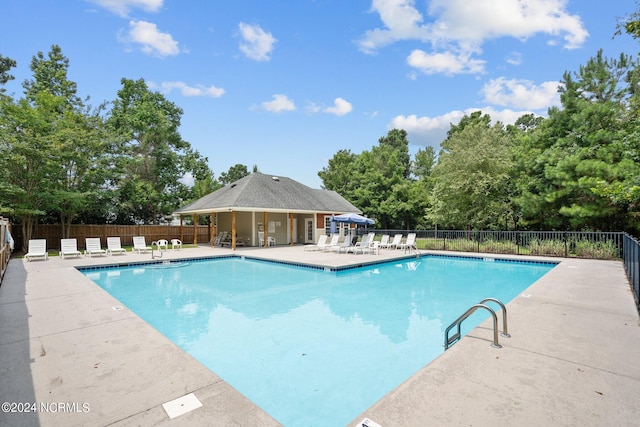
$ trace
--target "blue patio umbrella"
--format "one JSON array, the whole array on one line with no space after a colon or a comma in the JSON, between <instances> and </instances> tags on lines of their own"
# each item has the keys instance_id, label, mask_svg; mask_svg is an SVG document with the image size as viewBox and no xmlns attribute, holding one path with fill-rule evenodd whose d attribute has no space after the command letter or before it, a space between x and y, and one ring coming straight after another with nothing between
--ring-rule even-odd
<instances>
[{"instance_id":1,"label":"blue patio umbrella","mask_svg":"<svg viewBox=\"0 0 640 427\"><path fill-rule=\"evenodd\" d=\"M330 234L334 234L337 233L337 222L333 220L333 217L330 223Z\"/></svg>"},{"instance_id":2,"label":"blue patio umbrella","mask_svg":"<svg viewBox=\"0 0 640 427\"><path fill-rule=\"evenodd\" d=\"M333 216L331 220L332 224L336 222L351 223L361 225L370 225L375 223L374 220L355 213L347 213L344 214Z\"/></svg>"}]
</instances>

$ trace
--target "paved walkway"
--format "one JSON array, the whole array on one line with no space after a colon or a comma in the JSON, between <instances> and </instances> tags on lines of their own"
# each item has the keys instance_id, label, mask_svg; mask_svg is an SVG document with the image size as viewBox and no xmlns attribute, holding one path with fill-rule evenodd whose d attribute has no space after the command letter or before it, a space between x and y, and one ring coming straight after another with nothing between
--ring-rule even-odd
<instances>
[{"instance_id":1,"label":"paved walkway","mask_svg":"<svg viewBox=\"0 0 640 427\"><path fill-rule=\"evenodd\" d=\"M640 417L640 322L621 262L562 259L560 264L508 305L510 339L501 338L502 349L490 347L492 332L488 323L482 325L354 420L351 426L366 417L383 426L502 425L633 426ZM114 310L120 303L77 271L74 266L150 260L150 254L129 254L123 256L25 261L21 259L11 260L0 291L0 402L12 402L20 414L0 412L0 426L127 426L131 425L228 426L277 426L275 420L128 310ZM401 251L382 251L380 255L349 255L304 251L302 246L231 250L203 247L165 252L163 259L234 254L337 267L405 256ZM170 420L161 404L193 393L204 406ZM25 412L24 403L36 402L38 412Z\"/></svg>"}]
</instances>

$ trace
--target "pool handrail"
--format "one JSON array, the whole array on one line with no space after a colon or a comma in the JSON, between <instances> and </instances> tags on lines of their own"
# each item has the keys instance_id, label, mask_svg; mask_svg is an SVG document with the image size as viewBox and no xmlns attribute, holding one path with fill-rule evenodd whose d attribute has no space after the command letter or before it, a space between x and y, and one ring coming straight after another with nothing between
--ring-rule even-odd
<instances>
[{"instance_id":1,"label":"pool handrail","mask_svg":"<svg viewBox=\"0 0 640 427\"><path fill-rule=\"evenodd\" d=\"M481 308L489 311L492 316L493 322L493 340L492 347L497 348L501 348L498 339L498 325L497 316L494 310L484 303L490 301L499 304L503 312L503 332L500 334L504 337L510 337L507 328L507 314L505 305L502 302L495 298L485 298L479 303L475 304L471 307L462 315L449 325L445 331L444 340L444 349L445 351L453 344L461 338L461 323L477 310ZM457 325L457 332L453 336L449 337L450 330Z\"/></svg>"}]
</instances>

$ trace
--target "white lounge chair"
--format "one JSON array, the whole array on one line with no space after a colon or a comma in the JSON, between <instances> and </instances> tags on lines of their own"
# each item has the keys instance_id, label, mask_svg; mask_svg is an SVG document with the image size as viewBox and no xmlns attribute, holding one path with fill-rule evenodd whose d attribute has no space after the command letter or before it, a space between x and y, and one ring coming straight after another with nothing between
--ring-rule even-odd
<instances>
[{"instance_id":1,"label":"white lounge chair","mask_svg":"<svg viewBox=\"0 0 640 427\"><path fill-rule=\"evenodd\" d=\"M325 244L322 249L326 252L327 251L331 250L336 247L339 246L339 241L340 235L338 234L333 234L329 243Z\"/></svg>"},{"instance_id":2,"label":"white lounge chair","mask_svg":"<svg viewBox=\"0 0 640 427\"><path fill-rule=\"evenodd\" d=\"M101 243L100 238L86 238L85 255L89 255L90 258L93 255L102 255L106 254L106 250L101 248Z\"/></svg>"},{"instance_id":3,"label":"white lounge chair","mask_svg":"<svg viewBox=\"0 0 640 427\"><path fill-rule=\"evenodd\" d=\"M69 238L67 239L61 239L61 245L60 256L63 260L66 257L79 256L82 254L77 248L77 240L74 238Z\"/></svg>"},{"instance_id":4,"label":"white lounge chair","mask_svg":"<svg viewBox=\"0 0 640 427\"><path fill-rule=\"evenodd\" d=\"M370 234L367 234L362 237L361 241L355 243L355 245L351 246L350 247L346 249L346 253L352 252L356 254L358 250L363 251L364 253L364 248L369 246L367 245L369 245Z\"/></svg>"},{"instance_id":5,"label":"white lounge chair","mask_svg":"<svg viewBox=\"0 0 640 427\"><path fill-rule=\"evenodd\" d=\"M137 236L133 237L133 245L132 252L137 250L139 254L143 252L150 251L152 248L146 245L146 241L144 236Z\"/></svg>"},{"instance_id":6,"label":"white lounge chair","mask_svg":"<svg viewBox=\"0 0 640 427\"><path fill-rule=\"evenodd\" d=\"M390 246L390 237L388 234L384 234L381 238L380 242L379 243L379 248L387 248L387 250Z\"/></svg>"},{"instance_id":7,"label":"white lounge chair","mask_svg":"<svg viewBox=\"0 0 640 427\"><path fill-rule=\"evenodd\" d=\"M347 249L352 246L351 237L349 236L345 236L345 238L342 243L332 248L332 250L337 251L335 252L340 253L344 250L346 254Z\"/></svg>"},{"instance_id":8,"label":"white lounge chair","mask_svg":"<svg viewBox=\"0 0 640 427\"><path fill-rule=\"evenodd\" d=\"M367 242L366 244L361 246L358 250L360 250L363 254L367 252L378 254L379 254L379 244L380 242L375 240L375 232L371 232L368 236ZM357 249L356 252L357 254Z\"/></svg>"},{"instance_id":9,"label":"white lounge chair","mask_svg":"<svg viewBox=\"0 0 640 427\"><path fill-rule=\"evenodd\" d=\"M320 235L316 244L305 245L304 248L305 251L316 251L324 247L328 238L328 236L323 234L324 235Z\"/></svg>"},{"instance_id":10,"label":"white lounge chair","mask_svg":"<svg viewBox=\"0 0 640 427\"><path fill-rule=\"evenodd\" d=\"M402 243L402 239L403 235L401 234L395 234L393 240L389 243L388 248L391 249L391 248L398 249L398 246Z\"/></svg>"},{"instance_id":11,"label":"white lounge chair","mask_svg":"<svg viewBox=\"0 0 640 427\"><path fill-rule=\"evenodd\" d=\"M379 242L375 240L375 232L370 232L372 233L369 233L368 243L367 245L362 247L361 249L363 253L368 252L379 254Z\"/></svg>"},{"instance_id":12,"label":"white lounge chair","mask_svg":"<svg viewBox=\"0 0 640 427\"><path fill-rule=\"evenodd\" d=\"M178 250L182 248L182 241L179 239L171 239L172 250Z\"/></svg>"},{"instance_id":13,"label":"white lounge chair","mask_svg":"<svg viewBox=\"0 0 640 427\"><path fill-rule=\"evenodd\" d=\"M46 248L46 239L30 239L28 245L28 252L25 256L26 260L29 261L33 258L42 257L46 260L48 259L48 254Z\"/></svg>"},{"instance_id":14,"label":"white lounge chair","mask_svg":"<svg viewBox=\"0 0 640 427\"><path fill-rule=\"evenodd\" d=\"M126 254L126 250L121 246L121 241L120 237L107 237L107 252L110 256L111 255L119 253Z\"/></svg>"},{"instance_id":15,"label":"white lounge chair","mask_svg":"<svg viewBox=\"0 0 640 427\"><path fill-rule=\"evenodd\" d=\"M400 244L397 248L402 249L408 250L406 249L412 249L417 250L416 242L415 241L416 237L416 233L409 233L405 242Z\"/></svg>"}]
</instances>

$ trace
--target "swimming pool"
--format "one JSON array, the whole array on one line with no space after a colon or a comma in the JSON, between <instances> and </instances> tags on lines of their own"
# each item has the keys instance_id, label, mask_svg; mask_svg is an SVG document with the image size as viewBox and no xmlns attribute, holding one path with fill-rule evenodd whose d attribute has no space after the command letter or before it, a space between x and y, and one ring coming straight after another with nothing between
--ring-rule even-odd
<instances>
[{"instance_id":1,"label":"swimming pool","mask_svg":"<svg viewBox=\"0 0 640 427\"><path fill-rule=\"evenodd\" d=\"M527 263L459 257L425 256L419 259L391 262L336 272L235 257L167 264L140 265L82 271L87 276L150 324L286 426L337 426L346 424L441 353L445 328L469 307L486 297L495 297L506 303L556 265L548 263ZM488 316L477 312L463 323L464 334Z\"/></svg>"}]
</instances>

